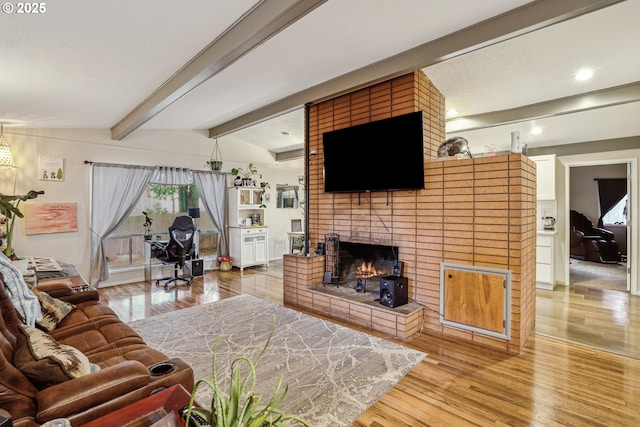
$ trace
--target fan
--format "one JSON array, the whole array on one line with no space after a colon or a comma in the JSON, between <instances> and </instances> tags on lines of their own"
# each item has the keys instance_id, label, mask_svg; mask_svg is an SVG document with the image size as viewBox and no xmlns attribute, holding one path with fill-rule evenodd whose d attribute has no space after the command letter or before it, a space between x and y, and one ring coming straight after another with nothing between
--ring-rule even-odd
<instances>
[{"instance_id":1,"label":"fan","mask_svg":"<svg viewBox=\"0 0 640 427\"><path fill-rule=\"evenodd\" d=\"M472 158L471 152L469 151L468 142L465 138L457 136L458 137L452 137L446 140L438 149L438 157L451 157L455 156L459 154L467 155L469 159Z\"/></svg>"}]
</instances>

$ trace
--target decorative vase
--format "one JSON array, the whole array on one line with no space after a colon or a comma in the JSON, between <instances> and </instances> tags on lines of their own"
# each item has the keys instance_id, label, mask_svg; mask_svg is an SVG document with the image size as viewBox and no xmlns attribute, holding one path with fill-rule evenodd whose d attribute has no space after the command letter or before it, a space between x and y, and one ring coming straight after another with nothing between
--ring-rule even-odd
<instances>
[{"instance_id":1,"label":"decorative vase","mask_svg":"<svg viewBox=\"0 0 640 427\"><path fill-rule=\"evenodd\" d=\"M21 258L23 259L18 259L12 260L13 264L20 273L25 274L27 271L29 263L29 259L27 258Z\"/></svg>"},{"instance_id":2,"label":"decorative vase","mask_svg":"<svg viewBox=\"0 0 640 427\"><path fill-rule=\"evenodd\" d=\"M220 264L220 270L223 271L230 271L232 267L231 262L229 261L222 261Z\"/></svg>"},{"instance_id":3,"label":"decorative vase","mask_svg":"<svg viewBox=\"0 0 640 427\"><path fill-rule=\"evenodd\" d=\"M237 186L241 186L243 183L243 179L239 176L237 176L234 180L234 185Z\"/></svg>"}]
</instances>

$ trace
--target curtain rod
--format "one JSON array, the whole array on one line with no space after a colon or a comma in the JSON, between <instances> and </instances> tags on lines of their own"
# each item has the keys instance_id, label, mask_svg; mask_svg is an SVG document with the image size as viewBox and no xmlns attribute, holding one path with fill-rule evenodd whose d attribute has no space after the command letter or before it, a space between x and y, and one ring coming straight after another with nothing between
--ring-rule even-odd
<instances>
[{"instance_id":1,"label":"curtain rod","mask_svg":"<svg viewBox=\"0 0 640 427\"><path fill-rule=\"evenodd\" d=\"M194 172L209 172L213 174L220 175L229 174L229 172L212 171L208 170L193 169L185 167L167 166L147 166L139 165L123 164L105 163L95 162L87 160L83 160L85 165L94 165L109 166L122 167L129 168L134 167L142 169L168 168L177 169Z\"/></svg>"}]
</instances>

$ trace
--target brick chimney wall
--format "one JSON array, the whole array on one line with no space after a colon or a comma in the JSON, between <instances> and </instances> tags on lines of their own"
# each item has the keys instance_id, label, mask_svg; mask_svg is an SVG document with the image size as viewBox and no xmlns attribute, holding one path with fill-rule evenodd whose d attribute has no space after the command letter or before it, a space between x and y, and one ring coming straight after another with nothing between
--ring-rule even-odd
<instances>
[{"instance_id":1,"label":"brick chimney wall","mask_svg":"<svg viewBox=\"0 0 640 427\"><path fill-rule=\"evenodd\" d=\"M515 154L461 160L437 159L437 148L445 139L445 98L420 70L406 75L309 106L309 149L318 153L310 158L309 177L309 227L311 248L323 241L326 233L338 233L342 241L399 246L399 257L405 264L404 274L409 280L409 297L429 308L424 311L426 330L453 335L514 353L520 352L533 328L535 314L535 165L523 155ZM425 190L363 193L324 193L322 133L421 110L424 121ZM440 262L506 269L512 271L511 341L490 337L479 333L441 325L438 316L440 301ZM286 295L288 283L305 276L321 283L322 266L311 260L309 272L289 269L285 257L285 303L309 306L309 301ZM390 146L370 148L380 152L380 173L403 173L384 169L385 151L394 149ZM353 173L368 165L360 165L354 160ZM315 310L324 311L321 306L311 306Z\"/></svg>"}]
</instances>

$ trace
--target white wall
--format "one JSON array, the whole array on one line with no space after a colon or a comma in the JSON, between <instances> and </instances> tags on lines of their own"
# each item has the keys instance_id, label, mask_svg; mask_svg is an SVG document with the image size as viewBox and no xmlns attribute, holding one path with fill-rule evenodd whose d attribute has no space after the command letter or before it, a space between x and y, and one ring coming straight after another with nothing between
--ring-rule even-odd
<instances>
[{"instance_id":1,"label":"white wall","mask_svg":"<svg viewBox=\"0 0 640 427\"><path fill-rule=\"evenodd\" d=\"M596 227L601 214L600 210L598 184L595 178L626 178L627 166L624 162L617 164L612 164L588 166L578 166L570 168L570 209L575 210L587 216Z\"/></svg>"},{"instance_id":2,"label":"white wall","mask_svg":"<svg viewBox=\"0 0 640 427\"><path fill-rule=\"evenodd\" d=\"M11 147L15 162L18 166L16 194L23 194L31 190L44 190L45 194L25 203L75 202L78 206L78 232L26 236L24 232L24 220L18 219L15 228L13 245L19 256L47 256L75 265L84 277L89 277L90 263L89 259L90 237L89 229L90 195L90 166L83 164L85 160L99 162L126 164L175 166L196 169L206 169L206 162L212 150L214 141L208 138L206 131L137 130L122 141L112 141L109 129L5 129L5 135ZM297 177L302 174L302 162L297 161L280 164L274 161L269 151L228 138L219 142L223 159L223 171L229 171L233 167L244 167L250 162L254 162L258 170L271 185L272 199L266 213L267 223L270 227L270 258L279 257L285 249L281 248L292 217L301 217L301 210L275 209L275 183L297 183ZM58 157L64 158L65 178L63 182L39 181L37 174L39 156ZM0 193L13 194L14 175L12 170L0 170ZM111 283L142 280L142 269L131 273L110 278Z\"/></svg>"}]
</instances>

